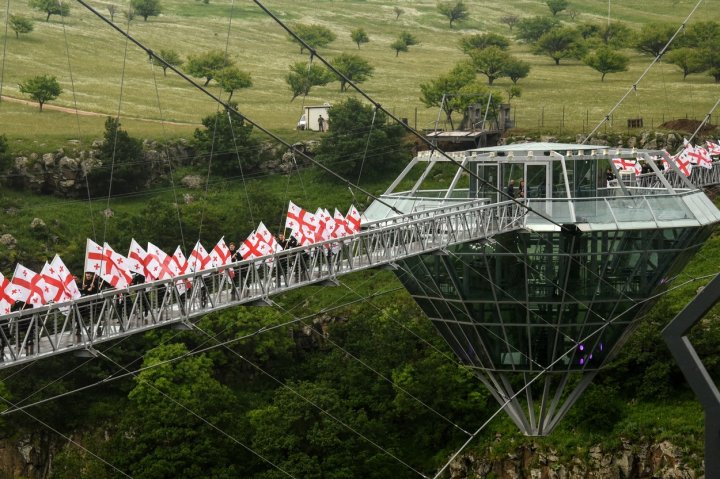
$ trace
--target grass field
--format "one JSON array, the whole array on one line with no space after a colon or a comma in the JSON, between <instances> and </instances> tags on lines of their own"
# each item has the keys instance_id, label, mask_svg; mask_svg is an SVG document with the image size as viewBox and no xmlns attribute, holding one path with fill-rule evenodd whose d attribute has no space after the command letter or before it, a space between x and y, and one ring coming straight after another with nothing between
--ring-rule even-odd
<instances>
[{"instance_id":1,"label":"grass field","mask_svg":"<svg viewBox=\"0 0 720 479\"><path fill-rule=\"evenodd\" d=\"M71 3L71 15L63 20L55 15L46 23L43 14L29 10L25 1L10 4L10 13L29 15L35 22L35 31L16 39L12 31L3 40L5 53L1 94L21 98L17 84L30 76L47 73L57 76L65 91L53 104L111 115L120 113L124 125L133 134L144 137L187 136L194 127L133 120L139 118L194 124L217 107L210 99L173 74L164 77L161 70L149 63L146 55L78 4ZM462 35L488 31L510 33L498 20L509 13L525 16L548 13L543 1L515 0L488 2L468 2L472 19L451 29L437 12L435 0L389 2L385 0L313 1L270 0L265 5L285 21L322 24L336 32L337 40L319 53L329 58L343 52L356 52L367 58L376 69L374 77L362 86L387 108L420 128L431 126L437 116L437 109L426 109L419 101L419 84L444 73L464 57L456 45ZM293 129L303 106L342 100L338 83L314 89L309 97L292 102L284 78L289 64L307 59L280 28L251 1L211 0L209 4L186 0L162 0L164 13L145 22L139 17L130 24L129 32L155 51L172 48L186 58L188 54L223 48L253 77L254 87L234 95L243 113L274 131L287 132ZM551 59L530 54L528 45L513 45L513 52L532 64L530 76L520 82L524 93L512 103L519 128L579 131L596 124L635 81L652 59L633 53L629 72L609 75L602 84L598 73L574 60L555 67ZM613 127L622 128L627 117L644 117L648 127L674 117L703 117L714 103L720 88L708 75L691 75L685 82L676 67L660 64L650 72L638 89L615 114ZM0 131L24 145L57 145L67 138L92 138L101 135L103 118L77 118L72 114L38 112L34 107L1 102L0 107ZM649 21L668 21L679 25L696 2L687 0L654 0L650 9L647 2L636 0L611 4L611 16L636 28ZM574 0L570 6L581 13L575 21L606 21L607 3L593 0ZM411 31L423 42L396 58L389 46L401 30ZM712 18L720 5L720 0L707 0L701 5L691 22ZM359 51L348 35L355 26L363 26L371 38ZM503 92L511 83L505 79L496 82L496 90ZM106 15L108 2L92 2L93 6ZM397 21L391 9L397 4L405 11ZM0 19L4 26L6 7L4 3ZM219 88L211 84L211 90L219 95ZM120 13L115 21L125 21ZM119 12L127 7L117 4Z\"/></svg>"}]
</instances>

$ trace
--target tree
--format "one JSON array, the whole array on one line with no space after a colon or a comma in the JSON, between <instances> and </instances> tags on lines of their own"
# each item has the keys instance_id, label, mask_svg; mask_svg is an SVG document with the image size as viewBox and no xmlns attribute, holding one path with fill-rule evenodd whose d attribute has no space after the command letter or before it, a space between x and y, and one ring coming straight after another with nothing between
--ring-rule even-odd
<instances>
[{"instance_id":1,"label":"tree","mask_svg":"<svg viewBox=\"0 0 720 479\"><path fill-rule=\"evenodd\" d=\"M462 0L455 1L457 2L439 3L437 6L438 11L447 18L449 21L450 28L452 28L454 22L461 22L469 18L469 13L465 5Z\"/></svg>"},{"instance_id":2,"label":"tree","mask_svg":"<svg viewBox=\"0 0 720 479\"><path fill-rule=\"evenodd\" d=\"M32 21L24 16L11 14L9 20L10 26L12 30L16 33L16 38L19 38L19 33L28 33L32 32L34 27Z\"/></svg>"},{"instance_id":3,"label":"tree","mask_svg":"<svg viewBox=\"0 0 720 479\"><path fill-rule=\"evenodd\" d=\"M399 56L400 51L401 52L407 52L409 49L408 45L400 39L396 39L390 46L390 48L394 50L396 53L396 57Z\"/></svg>"},{"instance_id":4,"label":"tree","mask_svg":"<svg viewBox=\"0 0 720 479\"><path fill-rule=\"evenodd\" d=\"M561 59L568 58L581 58L584 52L584 46L577 30L566 27L553 29L542 35L533 49L533 53L539 55L546 55L550 57L555 61L555 65L559 65Z\"/></svg>"},{"instance_id":5,"label":"tree","mask_svg":"<svg viewBox=\"0 0 720 479\"><path fill-rule=\"evenodd\" d=\"M315 49L327 46L329 44L336 39L336 35L326 27L320 25L302 24L297 24L293 27L295 32L310 48ZM306 47L294 37L290 36L290 41L300 45L300 53L302 54Z\"/></svg>"},{"instance_id":6,"label":"tree","mask_svg":"<svg viewBox=\"0 0 720 479\"><path fill-rule=\"evenodd\" d=\"M485 49L471 53L472 62L477 72L484 74L488 77L488 84L492 85L495 79L500 78L506 75L506 68L512 57L506 52L495 46L492 46Z\"/></svg>"},{"instance_id":7,"label":"tree","mask_svg":"<svg viewBox=\"0 0 720 479\"><path fill-rule=\"evenodd\" d=\"M633 34L632 30L626 25L620 22L612 22L608 24L606 23L599 26L598 35L603 44L616 48L622 48L628 46Z\"/></svg>"},{"instance_id":8,"label":"tree","mask_svg":"<svg viewBox=\"0 0 720 479\"><path fill-rule=\"evenodd\" d=\"M374 69L368 61L357 55L349 54L340 54L332 60L332 65L349 80L357 84L362 82L372 77ZM340 91L343 92L347 90L347 81L343 78L339 78L340 84Z\"/></svg>"},{"instance_id":9,"label":"tree","mask_svg":"<svg viewBox=\"0 0 720 479\"><path fill-rule=\"evenodd\" d=\"M88 183L92 196L105 196L111 193L122 194L138 191L144 188L147 180L147 172L143 160L142 142L138 139L131 137L126 131L122 129L119 120L108 116L105 123L104 140L99 153L99 158L102 163L102 167L91 170L88 174Z\"/></svg>"},{"instance_id":10,"label":"tree","mask_svg":"<svg viewBox=\"0 0 720 479\"><path fill-rule=\"evenodd\" d=\"M503 71L504 75L510 78L513 84L517 84L519 80L528 76L530 70L530 66L527 62L511 57L507 62Z\"/></svg>"},{"instance_id":11,"label":"tree","mask_svg":"<svg viewBox=\"0 0 720 479\"><path fill-rule=\"evenodd\" d=\"M135 13L143 17L146 22L149 16L158 16L162 11L161 6L159 0L131 0L131 5Z\"/></svg>"},{"instance_id":12,"label":"tree","mask_svg":"<svg viewBox=\"0 0 720 479\"><path fill-rule=\"evenodd\" d=\"M114 22L114 15L116 14L117 10L117 6L113 4L108 4L107 9L111 17L111 22Z\"/></svg>"},{"instance_id":13,"label":"tree","mask_svg":"<svg viewBox=\"0 0 720 479\"><path fill-rule=\"evenodd\" d=\"M706 70L707 68L709 74L713 77L716 83L720 83L720 42L714 43L716 44L709 45L705 48L700 49L700 55L704 59Z\"/></svg>"},{"instance_id":14,"label":"tree","mask_svg":"<svg viewBox=\"0 0 720 479\"><path fill-rule=\"evenodd\" d=\"M676 27L672 25L659 23L651 23L643 25L636 37L635 48L642 53L650 54L655 57L659 55L662 50L672 37L676 31ZM667 48L672 48L672 45Z\"/></svg>"},{"instance_id":15,"label":"tree","mask_svg":"<svg viewBox=\"0 0 720 479\"><path fill-rule=\"evenodd\" d=\"M134 387L128 396L129 402L127 413L123 418L122 429L132 433L118 434L115 440L117 450L122 450L117 459L119 466L134 476L157 479L165 477L185 478L194 477L210 477L221 479L247 476L239 471L235 462L250 461L249 454L238 452L236 442L215 430L211 424L226 432L233 438L240 433L236 414L237 400L231 390L216 379L212 360L206 356L196 356L172 365L168 364L150 368L179 355L187 354L188 350L184 344L174 343L159 346L146 354L143 365L149 368L136 376Z\"/></svg>"},{"instance_id":16,"label":"tree","mask_svg":"<svg viewBox=\"0 0 720 479\"><path fill-rule=\"evenodd\" d=\"M362 43L369 43L369 36L362 27L356 29L351 31L351 38L357 45L359 50Z\"/></svg>"},{"instance_id":17,"label":"tree","mask_svg":"<svg viewBox=\"0 0 720 479\"><path fill-rule=\"evenodd\" d=\"M62 89L55 76L43 75L30 78L19 84L20 93L28 94L33 100L38 102L40 111L42 112L43 106L47 101L51 101L55 99L62 93Z\"/></svg>"},{"instance_id":18,"label":"tree","mask_svg":"<svg viewBox=\"0 0 720 479\"><path fill-rule=\"evenodd\" d=\"M233 92L237 90L251 87L252 85L251 75L248 73L240 70L233 66L226 67L218 71L216 75L216 80L220 87L227 93L229 93L228 102L232 99Z\"/></svg>"},{"instance_id":19,"label":"tree","mask_svg":"<svg viewBox=\"0 0 720 479\"><path fill-rule=\"evenodd\" d=\"M180 67L183 63L183 62L180 56L177 52L173 50L169 50L161 49L159 56L166 62L160 64L163 71L165 77L168 65L175 67Z\"/></svg>"},{"instance_id":20,"label":"tree","mask_svg":"<svg viewBox=\"0 0 720 479\"><path fill-rule=\"evenodd\" d=\"M197 77L206 79L204 85L207 86L212 79L214 79L218 72L224 68L234 66L234 61L225 55L222 50L213 50L208 52L196 55L189 55L186 68L188 73Z\"/></svg>"},{"instance_id":21,"label":"tree","mask_svg":"<svg viewBox=\"0 0 720 479\"><path fill-rule=\"evenodd\" d=\"M304 62L297 62L290 66L290 71L285 79L292 92L291 102L298 96L304 96L308 95L312 87L317 86L324 86L336 79L334 75L325 68L316 64L312 64L309 66Z\"/></svg>"},{"instance_id":22,"label":"tree","mask_svg":"<svg viewBox=\"0 0 720 479\"><path fill-rule=\"evenodd\" d=\"M256 169L260 162L260 158L257 153L258 147L258 142L252 135L253 125L246 124L243 118L230 111L220 111L214 114L204 117L201 121L204 128L197 128L193 134L195 147L200 154L200 158L207 159L206 163L212 159L213 171L224 175L231 176L239 175L241 171L246 174ZM237 104L228 102L235 109ZM239 163L242 158L242 165Z\"/></svg>"},{"instance_id":23,"label":"tree","mask_svg":"<svg viewBox=\"0 0 720 479\"><path fill-rule=\"evenodd\" d=\"M400 15L404 13L404 10L401 8L397 6L396 5L393 9L393 13L394 11L396 21L398 20Z\"/></svg>"},{"instance_id":24,"label":"tree","mask_svg":"<svg viewBox=\"0 0 720 479\"><path fill-rule=\"evenodd\" d=\"M557 14L568 8L569 4L568 0L546 0L546 4L550 10L553 16L557 16Z\"/></svg>"},{"instance_id":25,"label":"tree","mask_svg":"<svg viewBox=\"0 0 720 479\"><path fill-rule=\"evenodd\" d=\"M476 73L474 65L469 62L460 62L448 73L428 82L420 84L421 95L420 100L427 108L440 108L445 114L447 120L454 130L452 115L456 110L458 103L450 100L458 95L461 89L475 79Z\"/></svg>"},{"instance_id":26,"label":"tree","mask_svg":"<svg viewBox=\"0 0 720 479\"><path fill-rule=\"evenodd\" d=\"M509 28L511 32L513 28L518 22L520 18L516 15L508 15L501 17L500 22L501 23L506 24Z\"/></svg>"},{"instance_id":27,"label":"tree","mask_svg":"<svg viewBox=\"0 0 720 479\"><path fill-rule=\"evenodd\" d=\"M329 117L332 127L328 135L323 140L317 151L316 159L344 177L358 178L361 166L364 175L379 177L386 173L391 172L409 160L409 153L405 148L405 132L402 125L388 123L387 117L383 112L362 104L358 99L352 97L331 107L329 111ZM365 156L365 144L372 145L373 154Z\"/></svg>"},{"instance_id":28,"label":"tree","mask_svg":"<svg viewBox=\"0 0 720 479\"><path fill-rule=\"evenodd\" d=\"M29 6L34 9L43 12L47 14L46 21L49 21L50 16L53 15L68 16L70 12L70 8L68 2L61 2L58 0L29 0Z\"/></svg>"},{"instance_id":29,"label":"tree","mask_svg":"<svg viewBox=\"0 0 720 479\"><path fill-rule=\"evenodd\" d=\"M602 47L594 52L587 55L583 60L585 64L598 71L601 73L601 81L604 81L604 78L607 73L614 73L626 71L629 63L629 58L625 55L609 48L610 47Z\"/></svg>"},{"instance_id":30,"label":"tree","mask_svg":"<svg viewBox=\"0 0 720 479\"><path fill-rule=\"evenodd\" d=\"M664 55L664 60L668 63L675 65L680 68L683 73L683 79L686 79L687 75L694 73L700 73L706 70L707 68L705 60L698 49L686 47L682 47L673 50Z\"/></svg>"},{"instance_id":31,"label":"tree","mask_svg":"<svg viewBox=\"0 0 720 479\"><path fill-rule=\"evenodd\" d=\"M412 46L420 44L419 40L415 36L408 32L404 31L399 34L399 35L397 40L391 44L391 48L396 52L396 58L400 52L407 52L410 46Z\"/></svg>"},{"instance_id":32,"label":"tree","mask_svg":"<svg viewBox=\"0 0 720 479\"><path fill-rule=\"evenodd\" d=\"M537 42L542 35L559 26L559 21L555 18L549 17L537 16L535 17L525 18L518 21L517 24L516 38L520 41L531 44Z\"/></svg>"},{"instance_id":33,"label":"tree","mask_svg":"<svg viewBox=\"0 0 720 479\"><path fill-rule=\"evenodd\" d=\"M702 48L710 44L714 44L720 42L720 23L713 21L705 21L703 22L694 23L688 27L683 37L679 39L679 46L684 46Z\"/></svg>"},{"instance_id":34,"label":"tree","mask_svg":"<svg viewBox=\"0 0 720 479\"><path fill-rule=\"evenodd\" d=\"M486 48L490 46L495 46L505 50L509 49L510 42L506 37L498 34L490 33L486 33L484 34L477 34L464 37L460 40L460 48L464 53L468 54L472 51Z\"/></svg>"},{"instance_id":35,"label":"tree","mask_svg":"<svg viewBox=\"0 0 720 479\"><path fill-rule=\"evenodd\" d=\"M571 20L573 21L578 17L580 16L580 12L578 10L574 9L568 9L566 13L567 13Z\"/></svg>"}]
</instances>

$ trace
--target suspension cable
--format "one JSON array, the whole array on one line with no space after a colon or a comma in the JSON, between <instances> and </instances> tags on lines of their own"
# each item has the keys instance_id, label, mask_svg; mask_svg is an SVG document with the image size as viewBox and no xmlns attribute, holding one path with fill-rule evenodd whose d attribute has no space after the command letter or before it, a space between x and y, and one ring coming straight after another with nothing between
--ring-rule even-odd
<instances>
[{"instance_id":1,"label":"suspension cable","mask_svg":"<svg viewBox=\"0 0 720 479\"><path fill-rule=\"evenodd\" d=\"M164 114L161 102L154 62L151 57L150 62L152 74L158 109L160 116L160 121L164 139L164 147L167 160L174 202L183 249L187 251L184 235L183 226L179 203L174 178L174 174L171 155L167 142L168 137L165 126Z\"/></svg>"},{"instance_id":2,"label":"suspension cable","mask_svg":"<svg viewBox=\"0 0 720 479\"><path fill-rule=\"evenodd\" d=\"M277 24L321 61L330 71L342 79L376 108L380 110L397 123L402 124L407 131L452 163L478 181L528 212L535 214L564 231L566 227L545 214L518 200L506 192L482 178L476 173L435 145L417 130L405 123L375 100L355 83L335 67L306 42L296 33L258 0L252 0L259 8L274 20ZM391 208L395 213L402 214L398 210L373 195L369 195L375 200ZM354 185L360 192L367 193L361 188ZM349 181L344 180L349 185L353 185ZM81 4L85 0L78 0Z\"/></svg>"},{"instance_id":3,"label":"suspension cable","mask_svg":"<svg viewBox=\"0 0 720 479\"><path fill-rule=\"evenodd\" d=\"M84 0L76 0L76 1L129 40L149 55L155 58L172 71L220 105L234 113L260 131L301 156L334 177L350 187L354 188L389 208L398 214L404 214L394 206L368 191L356 185L335 172L330 168L305 153L255 121L245 116L234 107L211 92L206 88L200 85L178 68L170 64L152 50L147 47L127 32L121 29Z\"/></svg>"},{"instance_id":4,"label":"suspension cable","mask_svg":"<svg viewBox=\"0 0 720 479\"><path fill-rule=\"evenodd\" d=\"M712 115L715 110L720 104L720 96L717 101L709 111L688 140L688 142L692 142L695 137L701 130L709 121Z\"/></svg>"},{"instance_id":5,"label":"suspension cable","mask_svg":"<svg viewBox=\"0 0 720 479\"><path fill-rule=\"evenodd\" d=\"M122 475L132 479L132 477L111 463L85 447L84 446L45 422L23 409L22 412L29 417L42 425L51 431L66 439L70 443L81 449ZM1 396L0 395L0 400L15 408L15 404L6 398Z\"/></svg>"},{"instance_id":6,"label":"suspension cable","mask_svg":"<svg viewBox=\"0 0 720 479\"><path fill-rule=\"evenodd\" d=\"M222 347L282 387L286 389L324 414L333 420L358 436L384 453L420 476L424 478L429 479L429 477L416 469L411 465L358 430L332 413L326 408L323 407L285 382L281 380L254 362L250 360L227 345L222 346ZM212 339L212 336L196 324L192 324L193 328L206 335Z\"/></svg>"},{"instance_id":7,"label":"suspension cable","mask_svg":"<svg viewBox=\"0 0 720 479\"><path fill-rule=\"evenodd\" d=\"M373 115L367 138L365 147L358 175L357 184L360 184L362 174L364 165L367 155L368 149L370 142L377 113L377 107L373 111Z\"/></svg>"},{"instance_id":8,"label":"suspension cable","mask_svg":"<svg viewBox=\"0 0 720 479\"><path fill-rule=\"evenodd\" d=\"M9 17L10 5L11 1L7 0L6 11L5 15L6 19L5 20L4 31L3 52L2 65L0 69L0 104L2 101L2 94L4 83L4 77L5 65L7 53L8 33Z\"/></svg>"},{"instance_id":9,"label":"suspension cable","mask_svg":"<svg viewBox=\"0 0 720 479\"><path fill-rule=\"evenodd\" d=\"M123 62L121 76L120 89L114 134L112 151L110 172L106 206L106 210L104 215L103 242L105 242L108 224L113 179L115 162L117 150L117 144L120 131L120 117L121 113L124 89L124 83L126 68L129 43L126 37L124 48ZM130 23L131 23L130 16L128 16L127 23L127 32L129 35Z\"/></svg>"},{"instance_id":10,"label":"suspension cable","mask_svg":"<svg viewBox=\"0 0 720 479\"><path fill-rule=\"evenodd\" d=\"M81 131L80 118L72 69L70 55L70 50L65 22L64 20L65 16L61 14L61 18L68 68L71 86L73 103L78 133L78 140L81 141ZM94 241L97 241L97 234L95 224L94 212L93 209L88 176L88 172L84 170L83 174L85 181L89 213Z\"/></svg>"},{"instance_id":11,"label":"suspension cable","mask_svg":"<svg viewBox=\"0 0 720 479\"><path fill-rule=\"evenodd\" d=\"M227 432L189 407L174 398L160 389L151 382L130 371L103 353L99 351L97 353L120 369L132 375L141 382L147 385L159 394L195 417L216 431L259 458L287 476L295 479L295 477L284 469L257 451L240 441L233 435Z\"/></svg>"},{"instance_id":12,"label":"suspension cable","mask_svg":"<svg viewBox=\"0 0 720 479\"><path fill-rule=\"evenodd\" d=\"M646 68L640 76L630 88L625 93L620 99L609 111L605 116L589 134L585 138L581 144L585 144L597 131L605 122L607 122L615 111L633 91L637 91L637 86L648 73L654 65L658 62L677 36L685 27L688 21L703 2L705 0L699 0L694 7L672 36L649 65Z\"/></svg>"}]
</instances>

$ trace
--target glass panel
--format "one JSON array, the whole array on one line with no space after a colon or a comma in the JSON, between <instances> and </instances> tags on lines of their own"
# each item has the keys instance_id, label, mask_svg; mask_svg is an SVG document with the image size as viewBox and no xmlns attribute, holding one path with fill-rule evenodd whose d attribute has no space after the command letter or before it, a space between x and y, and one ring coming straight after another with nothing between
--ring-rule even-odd
<instances>
[{"instance_id":1,"label":"glass panel","mask_svg":"<svg viewBox=\"0 0 720 479\"><path fill-rule=\"evenodd\" d=\"M527 176L525 182L525 188L524 195L528 198L546 198L546 192L547 168L545 164L540 165L536 164L527 164L526 167Z\"/></svg>"}]
</instances>

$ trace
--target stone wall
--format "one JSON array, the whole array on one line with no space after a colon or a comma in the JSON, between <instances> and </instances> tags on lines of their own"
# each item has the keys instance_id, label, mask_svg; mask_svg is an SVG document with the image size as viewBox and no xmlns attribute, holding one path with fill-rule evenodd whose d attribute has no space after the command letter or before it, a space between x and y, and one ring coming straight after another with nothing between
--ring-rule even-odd
<instances>
[{"instance_id":1,"label":"stone wall","mask_svg":"<svg viewBox=\"0 0 720 479\"><path fill-rule=\"evenodd\" d=\"M667 441L654 444L633 445L627 441L622 441L622 446L616 450L605 450L599 445L593 446L582 457L576 456L562 458L558 452L552 449L545 450L534 444L519 447L515 453L492 459L491 447L488 456L477 454L465 454L458 457L449 467L450 479L603 479L701 479L705 476L697 474L694 469L686 464L679 448Z\"/></svg>"}]
</instances>

